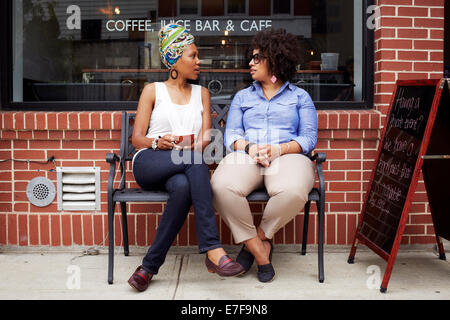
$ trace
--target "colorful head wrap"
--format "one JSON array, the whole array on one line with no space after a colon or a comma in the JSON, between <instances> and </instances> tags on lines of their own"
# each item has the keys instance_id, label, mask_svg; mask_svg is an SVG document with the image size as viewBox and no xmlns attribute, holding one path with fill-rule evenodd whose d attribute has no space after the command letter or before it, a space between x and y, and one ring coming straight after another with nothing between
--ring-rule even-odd
<instances>
[{"instance_id":1,"label":"colorful head wrap","mask_svg":"<svg viewBox=\"0 0 450 320\"><path fill-rule=\"evenodd\" d=\"M194 38L186 29L186 28L176 24L170 24L163 27L159 32L159 39L161 60L167 68L171 69L182 55L186 47L194 42Z\"/></svg>"}]
</instances>

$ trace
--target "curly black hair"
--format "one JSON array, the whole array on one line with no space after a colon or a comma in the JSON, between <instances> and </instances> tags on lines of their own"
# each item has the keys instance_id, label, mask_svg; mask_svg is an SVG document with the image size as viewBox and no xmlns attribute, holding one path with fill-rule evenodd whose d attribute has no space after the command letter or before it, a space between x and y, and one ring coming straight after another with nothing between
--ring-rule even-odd
<instances>
[{"instance_id":1,"label":"curly black hair","mask_svg":"<svg viewBox=\"0 0 450 320\"><path fill-rule=\"evenodd\" d=\"M268 65L269 73L273 74L284 82L289 80L290 82L296 73L296 66L301 62L300 43L295 35L292 34L283 29L267 29L257 33L252 40L249 56L251 56L253 49L259 49L262 56L267 59Z\"/></svg>"}]
</instances>

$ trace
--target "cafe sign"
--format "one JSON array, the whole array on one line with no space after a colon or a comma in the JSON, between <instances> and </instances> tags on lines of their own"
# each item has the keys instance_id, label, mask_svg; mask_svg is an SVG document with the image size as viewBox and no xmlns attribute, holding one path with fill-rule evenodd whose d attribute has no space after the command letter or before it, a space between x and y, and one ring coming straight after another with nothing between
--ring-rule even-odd
<instances>
[{"instance_id":1,"label":"cafe sign","mask_svg":"<svg viewBox=\"0 0 450 320\"><path fill-rule=\"evenodd\" d=\"M222 35L226 34L232 36L239 36L252 35L260 31L270 28L281 28L289 30L296 34L307 38L311 38L311 17L300 17L295 19L197 19L193 20L189 19L161 19L158 23L154 23L150 20L111 20L106 21L106 30L110 32L124 32L133 31L156 32L165 25L175 23L184 26L188 31L194 35L211 36Z\"/></svg>"}]
</instances>

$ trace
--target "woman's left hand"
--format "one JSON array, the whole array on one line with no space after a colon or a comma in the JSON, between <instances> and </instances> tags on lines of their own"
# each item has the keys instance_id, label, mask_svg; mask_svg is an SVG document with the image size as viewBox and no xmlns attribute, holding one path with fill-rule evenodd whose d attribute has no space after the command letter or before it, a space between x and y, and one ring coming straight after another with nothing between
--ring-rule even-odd
<instances>
[{"instance_id":1,"label":"woman's left hand","mask_svg":"<svg viewBox=\"0 0 450 320\"><path fill-rule=\"evenodd\" d=\"M281 156L281 145L259 145L258 148L258 152L256 157L255 158L256 162L260 163L263 166L267 168L273 160L274 160L280 156Z\"/></svg>"}]
</instances>

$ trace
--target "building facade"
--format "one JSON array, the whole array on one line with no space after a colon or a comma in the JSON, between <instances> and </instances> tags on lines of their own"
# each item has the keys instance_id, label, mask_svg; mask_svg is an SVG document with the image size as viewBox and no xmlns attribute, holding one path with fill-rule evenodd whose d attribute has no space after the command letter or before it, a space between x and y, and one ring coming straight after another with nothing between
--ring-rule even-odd
<instances>
[{"instance_id":1,"label":"building facade","mask_svg":"<svg viewBox=\"0 0 450 320\"><path fill-rule=\"evenodd\" d=\"M203 63L200 84L208 88L213 99L230 99L237 91L251 83L248 71L248 49L252 36L258 31L269 27L285 29L297 35L302 44L303 59L293 82L308 91L316 104L319 123L319 135L316 150L328 154L325 165L326 193L325 245L351 245L358 222L396 79L440 79L450 62L445 44L448 4L443 0L378 0L374 1L320 0L255 1L251 0L79 1L9 0L2 2L2 30L0 94L1 104L0 159L9 160L0 162L0 246L48 246L53 247L107 245L107 183L109 167L105 160L106 153L120 151L121 110L135 111L139 94L146 83L166 80L167 74L159 60L157 32L161 26L172 21L184 25L194 34ZM58 204L58 196L48 205L40 207L30 203L27 187L34 177L49 178L58 189L59 177L55 167L65 170L83 167L100 173L95 187L100 196L92 210L78 210ZM421 176L403 238L403 244L423 244L436 242L426 191ZM128 208L129 245L150 246L165 204L129 203ZM301 243L303 217L301 213L275 235L275 244ZM197 245L192 211L175 242L175 246ZM308 243L317 242L317 214L313 204ZM218 215L217 220L223 244L233 244L231 233ZM260 219L265 203L251 204L256 220ZM116 245L121 245L120 218L116 215ZM134 185L132 172L127 168L128 181Z\"/></svg>"}]
</instances>

